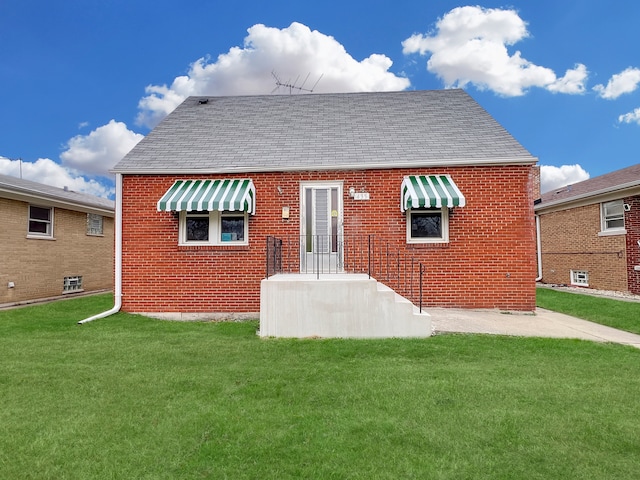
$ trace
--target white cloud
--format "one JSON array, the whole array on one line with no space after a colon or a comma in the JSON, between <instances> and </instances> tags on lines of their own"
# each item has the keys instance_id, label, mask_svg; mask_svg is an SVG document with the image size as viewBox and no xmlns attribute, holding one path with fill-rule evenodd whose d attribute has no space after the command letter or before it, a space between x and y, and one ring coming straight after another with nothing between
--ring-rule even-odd
<instances>
[{"instance_id":1,"label":"white cloud","mask_svg":"<svg viewBox=\"0 0 640 480\"><path fill-rule=\"evenodd\" d=\"M552 69L536 65L522 57L520 50L510 55L507 47L528 37L527 25L519 16L515 10L487 9L477 6L455 7L436 23L436 31L429 34L415 34L402 42L404 54L418 53L422 55L432 54L427 63L427 69L442 79L447 87L464 87L470 83L481 89L488 89L505 96L521 96L530 87L546 88L553 92L564 93L582 93L587 76L586 66L578 65L572 70L568 70L564 78L558 79Z\"/></svg>"},{"instance_id":2,"label":"white cloud","mask_svg":"<svg viewBox=\"0 0 640 480\"><path fill-rule=\"evenodd\" d=\"M618 121L621 123L638 123L640 126L640 107L633 110L634 111L619 116Z\"/></svg>"},{"instance_id":3,"label":"white cloud","mask_svg":"<svg viewBox=\"0 0 640 480\"><path fill-rule=\"evenodd\" d=\"M613 75L605 87L603 84L596 85L593 89L598 93L601 98L608 99L615 99L624 94L634 92L640 83L640 69L629 67L620 73Z\"/></svg>"},{"instance_id":4,"label":"white cloud","mask_svg":"<svg viewBox=\"0 0 640 480\"><path fill-rule=\"evenodd\" d=\"M96 176L111 177L108 171L132 149L144 136L128 130L124 123L111 120L109 123L94 130L87 135L79 135L72 138L67 142L66 149L60 156L62 165L47 158L41 158L34 162L13 160L0 156L0 171L9 175L61 188L67 187L71 190L108 198L113 196L115 192L111 180L98 180L90 177Z\"/></svg>"},{"instance_id":5,"label":"white cloud","mask_svg":"<svg viewBox=\"0 0 640 480\"><path fill-rule=\"evenodd\" d=\"M175 79L171 87L163 86L155 86L151 85L146 87L145 92L148 94L138 102L139 113L136 120L137 125L142 125L152 128L156 125L166 116L170 113L184 100L191 95L197 95L200 93L194 89L189 92L187 87L193 87L192 83L194 83L189 77L183 76ZM200 59L193 64L191 68L191 72L199 68L204 59Z\"/></svg>"},{"instance_id":6,"label":"white cloud","mask_svg":"<svg viewBox=\"0 0 640 480\"><path fill-rule=\"evenodd\" d=\"M112 167L119 162L144 136L128 129L124 123L111 120L108 124L98 127L87 135L79 135L70 139L66 145L67 149L60 155L63 165L89 174L106 176Z\"/></svg>"},{"instance_id":7,"label":"white cloud","mask_svg":"<svg viewBox=\"0 0 640 480\"><path fill-rule=\"evenodd\" d=\"M552 92L558 93L577 94L581 94L585 92L585 84L588 77L588 72L586 66L582 64L577 64L574 69L567 70L564 76L547 86L547 89Z\"/></svg>"},{"instance_id":8,"label":"white cloud","mask_svg":"<svg viewBox=\"0 0 640 480\"><path fill-rule=\"evenodd\" d=\"M89 179L81 176L69 169L64 167L50 159L42 158L34 162L29 162L17 160L12 160L5 157L0 157L0 171L8 175L56 187L62 188L67 187L71 190L108 198L114 195L114 188L103 184L93 179Z\"/></svg>"},{"instance_id":9,"label":"white cloud","mask_svg":"<svg viewBox=\"0 0 640 480\"><path fill-rule=\"evenodd\" d=\"M200 58L191 65L187 75L175 78L171 85L151 85L146 88L146 96L139 101L138 124L153 127L189 95L237 95L270 94L276 86L273 71L283 83L292 83L310 90L321 76L314 91L319 93L338 92L403 90L410 86L409 80L388 71L393 62L385 55L373 54L361 61L355 60L338 41L332 37L310 29L305 25L294 22L289 27L280 29L258 24L249 28L243 47L233 47L226 53L219 55L214 63L207 58ZM302 83L309 74L307 82Z\"/></svg>"},{"instance_id":10,"label":"white cloud","mask_svg":"<svg viewBox=\"0 0 640 480\"><path fill-rule=\"evenodd\" d=\"M577 164L573 165L563 165L560 167L541 165L540 171L541 193L543 193L568 185L580 182L589 179L589 174L580 165Z\"/></svg>"},{"instance_id":11,"label":"white cloud","mask_svg":"<svg viewBox=\"0 0 640 480\"><path fill-rule=\"evenodd\" d=\"M361 61L355 61L335 39L297 23L292 23L288 28L278 29L258 24L250 28L243 47L234 47L211 63L208 58L197 59L191 66L187 75L176 77L171 85L149 85L146 90L147 95L140 100L138 123L152 127L190 95L241 95L270 93L276 85L271 72L275 71L283 82L295 82L297 86L310 89L322 75L315 92L404 90L410 86L409 80L388 71L393 62L384 55L373 54ZM86 135L77 135L69 140L60 156L62 166L46 158L32 163L23 162L23 178L103 196L112 195L113 188L103 185L91 176L110 177L109 172L144 136L128 129L126 124L112 120L108 124L98 127ZM0 157L3 172L19 177L19 162ZM78 128L87 128L88 122L81 122ZM309 74L309 79L303 86L303 79Z\"/></svg>"}]
</instances>

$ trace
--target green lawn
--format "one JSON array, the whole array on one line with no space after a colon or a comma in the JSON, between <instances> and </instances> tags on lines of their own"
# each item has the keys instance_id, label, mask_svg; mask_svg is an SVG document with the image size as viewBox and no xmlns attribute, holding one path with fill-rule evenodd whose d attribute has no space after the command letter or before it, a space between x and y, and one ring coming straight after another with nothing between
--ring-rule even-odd
<instances>
[{"instance_id":1,"label":"green lawn","mask_svg":"<svg viewBox=\"0 0 640 480\"><path fill-rule=\"evenodd\" d=\"M640 334L640 303L624 301L556 290L549 288L537 288L537 306L559 312L633 333Z\"/></svg>"},{"instance_id":2,"label":"green lawn","mask_svg":"<svg viewBox=\"0 0 640 480\"><path fill-rule=\"evenodd\" d=\"M640 467L640 350L629 347L572 340L532 339L474 335L445 335L419 340L264 340L256 336L257 323L181 323L154 320L122 313L78 327L77 320L111 307L111 297L106 295L0 312L0 478L15 479L301 479L470 479L637 478Z\"/></svg>"}]
</instances>

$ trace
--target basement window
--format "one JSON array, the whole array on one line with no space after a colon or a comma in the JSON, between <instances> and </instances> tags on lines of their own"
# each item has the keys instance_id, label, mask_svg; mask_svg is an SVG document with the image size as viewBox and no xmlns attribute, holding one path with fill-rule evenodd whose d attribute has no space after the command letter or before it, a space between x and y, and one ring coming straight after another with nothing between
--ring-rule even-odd
<instances>
[{"instance_id":1,"label":"basement window","mask_svg":"<svg viewBox=\"0 0 640 480\"><path fill-rule=\"evenodd\" d=\"M585 287L589 286L589 275L587 271L571 270L571 285L577 286L581 286Z\"/></svg>"},{"instance_id":2,"label":"basement window","mask_svg":"<svg viewBox=\"0 0 640 480\"><path fill-rule=\"evenodd\" d=\"M83 291L82 284L82 276L70 276L68 277L64 277L63 289L63 293L71 293L76 292Z\"/></svg>"}]
</instances>

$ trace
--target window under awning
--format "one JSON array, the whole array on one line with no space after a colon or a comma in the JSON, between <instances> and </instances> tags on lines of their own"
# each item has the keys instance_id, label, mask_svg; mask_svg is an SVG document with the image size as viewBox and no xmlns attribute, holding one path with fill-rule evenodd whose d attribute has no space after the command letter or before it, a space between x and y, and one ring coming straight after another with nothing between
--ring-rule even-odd
<instances>
[{"instance_id":1,"label":"window under awning","mask_svg":"<svg viewBox=\"0 0 640 480\"><path fill-rule=\"evenodd\" d=\"M465 198L449 175L416 175L414 176L405 176L401 185L401 211L403 212L409 209L425 208L460 207L465 206Z\"/></svg>"},{"instance_id":2,"label":"window under awning","mask_svg":"<svg viewBox=\"0 0 640 480\"><path fill-rule=\"evenodd\" d=\"M251 179L226 179L224 180L177 180L166 192L158 202L157 211L243 211L251 214L255 214L255 187Z\"/></svg>"}]
</instances>

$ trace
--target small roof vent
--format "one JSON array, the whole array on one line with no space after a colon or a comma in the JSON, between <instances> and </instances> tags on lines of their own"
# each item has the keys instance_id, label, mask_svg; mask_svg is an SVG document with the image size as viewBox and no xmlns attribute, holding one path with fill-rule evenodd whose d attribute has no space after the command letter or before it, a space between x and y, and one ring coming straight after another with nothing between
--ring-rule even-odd
<instances>
[{"instance_id":1,"label":"small roof vent","mask_svg":"<svg viewBox=\"0 0 640 480\"><path fill-rule=\"evenodd\" d=\"M208 104L209 99L208 98L206 99L201 99L197 102L201 105L204 105Z\"/></svg>"},{"instance_id":2,"label":"small roof vent","mask_svg":"<svg viewBox=\"0 0 640 480\"><path fill-rule=\"evenodd\" d=\"M572 186L573 185L569 184L559 190L555 191L554 194L560 194L564 192L571 192L572 190Z\"/></svg>"}]
</instances>

